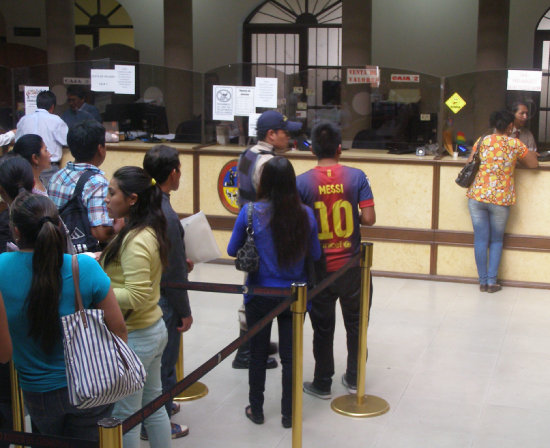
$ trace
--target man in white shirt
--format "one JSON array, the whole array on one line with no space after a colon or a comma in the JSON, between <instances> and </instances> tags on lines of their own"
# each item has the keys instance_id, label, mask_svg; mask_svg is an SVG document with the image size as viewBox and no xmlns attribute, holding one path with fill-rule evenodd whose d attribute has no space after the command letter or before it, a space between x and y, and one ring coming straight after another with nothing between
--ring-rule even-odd
<instances>
[{"instance_id":1,"label":"man in white shirt","mask_svg":"<svg viewBox=\"0 0 550 448\"><path fill-rule=\"evenodd\" d=\"M36 134L42 137L47 149L51 155L51 169L43 171L40 176L43 183L47 188L50 177L60 169L60 163L62 156L62 148L67 146L67 136L68 128L66 123L58 116L53 114L54 109L56 105L56 97L54 93L48 90L39 93L36 100L37 110L33 113L23 116L17 124L17 130L15 136L16 141L22 136L28 134Z\"/></svg>"}]
</instances>

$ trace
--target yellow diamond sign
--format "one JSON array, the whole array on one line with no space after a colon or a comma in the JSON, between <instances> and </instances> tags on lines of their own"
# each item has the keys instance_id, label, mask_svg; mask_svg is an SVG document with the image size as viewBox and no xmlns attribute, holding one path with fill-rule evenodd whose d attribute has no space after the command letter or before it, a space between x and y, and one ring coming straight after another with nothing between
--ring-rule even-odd
<instances>
[{"instance_id":1,"label":"yellow diamond sign","mask_svg":"<svg viewBox=\"0 0 550 448\"><path fill-rule=\"evenodd\" d=\"M455 114L459 112L466 104L466 103L463 99L458 93L454 93L445 103Z\"/></svg>"}]
</instances>

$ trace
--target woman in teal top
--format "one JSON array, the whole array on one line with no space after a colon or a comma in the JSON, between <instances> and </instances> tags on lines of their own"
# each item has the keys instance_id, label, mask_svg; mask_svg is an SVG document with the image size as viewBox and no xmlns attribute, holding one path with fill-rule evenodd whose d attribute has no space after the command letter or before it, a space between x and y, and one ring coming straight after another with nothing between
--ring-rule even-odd
<instances>
[{"instance_id":1,"label":"woman in teal top","mask_svg":"<svg viewBox=\"0 0 550 448\"><path fill-rule=\"evenodd\" d=\"M20 251L0 254L0 291L4 299L11 338L13 342L13 359L18 372L25 403L32 420L40 433L94 440L98 439L97 420L110 415L112 405L82 410L76 408L69 403L62 341L61 316L74 313L74 287L72 274L71 255L64 254L66 240L56 207L51 200L44 196L21 192L10 207L10 223ZM110 330L126 341L127 334L122 315L111 287L109 279L95 260L85 255L78 255L80 287L83 303L86 308L96 307L104 311L105 321Z\"/></svg>"}]
</instances>

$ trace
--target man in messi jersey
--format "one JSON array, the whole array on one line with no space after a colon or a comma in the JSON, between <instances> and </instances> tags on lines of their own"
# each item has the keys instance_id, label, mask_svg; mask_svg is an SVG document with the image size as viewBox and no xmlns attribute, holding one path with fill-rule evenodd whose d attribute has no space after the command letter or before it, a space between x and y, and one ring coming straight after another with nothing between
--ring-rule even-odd
<instances>
[{"instance_id":1,"label":"man in messi jersey","mask_svg":"<svg viewBox=\"0 0 550 448\"><path fill-rule=\"evenodd\" d=\"M328 274L341 269L351 257L360 251L360 224L371 226L376 221L373 196L368 178L361 170L338 164L341 153L341 133L335 126L329 123L321 123L312 130L312 150L318 160L318 166L297 177L297 186L303 202L315 210L319 232L318 236L325 254ZM346 330L348 355L346 372L342 375L342 381L350 393L356 393L357 373L357 362L361 275L359 264L349 269L324 291L313 299L310 315L314 332L313 347L315 362L314 378L312 382L304 382L304 392L325 399L331 398L331 387L334 370L333 344L335 325L335 305L339 298Z\"/></svg>"}]
</instances>

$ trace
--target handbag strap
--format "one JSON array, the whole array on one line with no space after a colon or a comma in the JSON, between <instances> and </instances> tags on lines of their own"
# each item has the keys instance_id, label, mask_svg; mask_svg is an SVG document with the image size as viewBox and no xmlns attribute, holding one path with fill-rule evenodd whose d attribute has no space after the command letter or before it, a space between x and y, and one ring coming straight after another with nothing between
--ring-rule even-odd
<instances>
[{"instance_id":1,"label":"handbag strap","mask_svg":"<svg viewBox=\"0 0 550 448\"><path fill-rule=\"evenodd\" d=\"M247 226L246 231L249 236L253 236L254 235L253 226L253 202L249 202L248 204L247 215Z\"/></svg>"},{"instance_id":2,"label":"handbag strap","mask_svg":"<svg viewBox=\"0 0 550 448\"><path fill-rule=\"evenodd\" d=\"M78 259L75 253L72 257L72 270L73 278L75 293L75 313L79 313L83 322L84 327L87 328L88 325L86 315L84 309L81 295L79 287L79 270Z\"/></svg>"}]
</instances>

